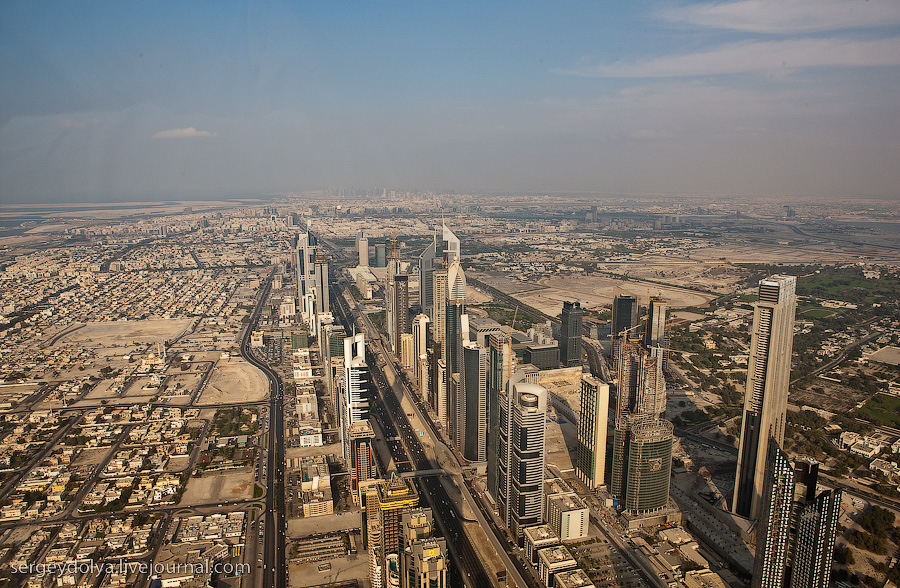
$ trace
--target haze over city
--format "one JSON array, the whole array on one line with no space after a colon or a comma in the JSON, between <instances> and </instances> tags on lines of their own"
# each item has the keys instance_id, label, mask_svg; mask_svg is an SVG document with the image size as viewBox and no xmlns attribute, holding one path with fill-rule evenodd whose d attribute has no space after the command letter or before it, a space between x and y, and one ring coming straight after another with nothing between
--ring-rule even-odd
<instances>
[{"instance_id":1,"label":"haze over city","mask_svg":"<svg viewBox=\"0 0 900 588\"><path fill-rule=\"evenodd\" d=\"M897 196L900 124L900 3L880 0L740 0L735 2L525 3L331 3L183 2L101 4L5 2L0 10L0 203L198 199L284 194L319 188L390 185L396 188L501 192L587 192L599 194L688 193L856 198Z\"/></svg>"}]
</instances>

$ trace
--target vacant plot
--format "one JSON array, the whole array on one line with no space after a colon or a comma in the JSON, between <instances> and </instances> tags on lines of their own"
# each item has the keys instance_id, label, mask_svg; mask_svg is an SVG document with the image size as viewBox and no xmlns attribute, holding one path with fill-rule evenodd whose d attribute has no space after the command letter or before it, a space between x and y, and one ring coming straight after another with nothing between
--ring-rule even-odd
<instances>
[{"instance_id":1,"label":"vacant plot","mask_svg":"<svg viewBox=\"0 0 900 588\"><path fill-rule=\"evenodd\" d=\"M252 498L253 494L253 486L252 471L248 468L243 471L231 473L218 473L204 474L201 478L192 477L189 481L180 505L189 506Z\"/></svg>"},{"instance_id":2,"label":"vacant plot","mask_svg":"<svg viewBox=\"0 0 900 588\"><path fill-rule=\"evenodd\" d=\"M268 393L268 380L261 371L243 360L230 359L218 362L214 368L211 376L199 399L198 403L208 405L212 404L259 401L265 398Z\"/></svg>"},{"instance_id":3,"label":"vacant plot","mask_svg":"<svg viewBox=\"0 0 900 588\"><path fill-rule=\"evenodd\" d=\"M174 338L190 325L192 319L159 319L132 321L100 322L90 322L83 327L65 335L57 341L57 345L74 343L95 342L111 346L125 346L130 345L134 342L155 343Z\"/></svg>"},{"instance_id":4,"label":"vacant plot","mask_svg":"<svg viewBox=\"0 0 900 588\"><path fill-rule=\"evenodd\" d=\"M900 427L900 398L883 394L876 394L873 398L868 401L864 406L856 411L856 416L879 426Z\"/></svg>"},{"instance_id":5,"label":"vacant plot","mask_svg":"<svg viewBox=\"0 0 900 588\"><path fill-rule=\"evenodd\" d=\"M540 279L537 283L547 288L541 290L517 294L517 298L526 303L551 316L556 316L561 312L563 301L572 300L580 301L586 309L601 309L609 306L618 290L642 298L645 303L648 296L661 296L667 300L671 308L703 306L713 299L715 295L641 281L625 281L612 278L593 276L557 276Z\"/></svg>"}]
</instances>

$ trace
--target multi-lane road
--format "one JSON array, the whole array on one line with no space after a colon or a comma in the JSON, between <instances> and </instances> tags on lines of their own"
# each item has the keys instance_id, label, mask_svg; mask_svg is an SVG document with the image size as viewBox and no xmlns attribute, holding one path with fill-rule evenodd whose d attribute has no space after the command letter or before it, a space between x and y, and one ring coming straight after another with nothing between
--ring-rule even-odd
<instances>
[{"instance_id":1,"label":"multi-lane road","mask_svg":"<svg viewBox=\"0 0 900 588\"><path fill-rule=\"evenodd\" d=\"M263 547L263 569L261 586L268 588L287 588L287 560L285 535L286 531L284 484L285 462L282 441L284 437L283 405L284 385L272 368L253 354L250 347L250 335L260 315L260 311L267 299L271 286L271 275L264 286L241 340L241 354L250 363L262 370L269 382L269 404L268 427L266 433L266 454L263 468L266 492L265 499L265 512L259 525L259 538ZM252 540L248 535L247 542Z\"/></svg>"}]
</instances>

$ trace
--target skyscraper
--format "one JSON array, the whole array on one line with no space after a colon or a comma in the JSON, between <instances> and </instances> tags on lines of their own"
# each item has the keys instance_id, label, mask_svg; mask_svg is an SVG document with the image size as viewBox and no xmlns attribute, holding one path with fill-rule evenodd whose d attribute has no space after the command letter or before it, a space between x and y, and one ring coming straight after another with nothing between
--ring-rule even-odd
<instances>
[{"instance_id":1,"label":"skyscraper","mask_svg":"<svg viewBox=\"0 0 900 588\"><path fill-rule=\"evenodd\" d=\"M499 445L500 427L500 411L502 399L505 399L505 391L507 382L512 374L512 352L510 339L503 333L494 333L489 338L488 400L488 421L486 457L487 461L487 470L486 474L488 491L496 503L498 499Z\"/></svg>"},{"instance_id":2,"label":"skyscraper","mask_svg":"<svg viewBox=\"0 0 900 588\"><path fill-rule=\"evenodd\" d=\"M732 509L736 514L755 520L759 517L766 467L766 459L770 438L780 448L783 443L788 390L790 375L794 317L796 305L796 276L776 275L760 281L751 334L750 354L734 495Z\"/></svg>"},{"instance_id":3,"label":"skyscraper","mask_svg":"<svg viewBox=\"0 0 900 588\"><path fill-rule=\"evenodd\" d=\"M399 553L403 545L402 520L403 514L417 508L419 501L419 496L412 482L393 474L387 482L377 486L379 517L381 532L381 542L384 554Z\"/></svg>"},{"instance_id":4,"label":"skyscraper","mask_svg":"<svg viewBox=\"0 0 900 588\"><path fill-rule=\"evenodd\" d=\"M775 443L768 443L768 454L762 479L766 499L761 506L760 518L757 533L757 544L751 588L781 588L785 580L786 568L788 560L795 470L786 453Z\"/></svg>"},{"instance_id":5,"label":"skyscraper","mask_svg":"<svg viewBox=\"0 0 900 588\"><path fill-rule=\"evenodd\" d=\"M617 358L617 383L611 463L609 477L611 494L620 499L628 513L643 514L665 507L667 503L673 438L673 428L671 423L663 419L666 403L666 391L660 362L641 346L622 339L618 345Z\"/></svg>"},{"instance_id":6,"label":"skyscraper","mask_svg":"<svg viewBox=\"0 0 900 588\"><path fill-rule=\"evenodd\" d=\"M360 333L352 337L344 338L344 388L342 396L341 427L343 450L343 456L348 464L350 460L349 430L352 424L368 419L369 401L369 370L365 360L365 339L364 334Z\"/></svg>"},{"instance_id":7,"label":"skyscraper","mask_svg":"<svg viewBox=\"0 0 900 588\"><path fill-rule=\"evenodd\" d=\"M628 331L639 325L639 303L636 297L619 293L614 296L612 307L611 346L612 356L617 358L618 350L618 345L622 337L623 331Z\"/></svg>"},{"instance_id":8,"label":"skyscraper","mask_svg":"<svg viewBox=\"0 0 900 588\"><path fill-rule=\"evenodd\" d=\"M426 314L420 313L413 319L412 326L412 331L414 346L415 362L415 380L417 384L419 393L426 402L430 402L429 398L428 381L428 365L427 357L428 347L428 324L431 322Z\"/></svg>"},{"instance_id":9,"label":"skyscraper","mask_svg":"<svg viewBox=\"0 0 900 588\"><path fill-rule=\"evenodd\" d=\"M625 508L629 513L640 514L653 512L665 507L668 500L670 486L673 439L673 424L666 420L650 418L633 422L629 428L628 456L626 477Z\"/></svg>"},{"instance_id":10,"label":"skyscraper","mask_svg":"<svg viewBox=\"0 0 900 588\"><path fill-rule=\"evenodd\" d=\"M460 241L452 231L443 223L442 228L443 259L446 266L447 265L460 258L461 245Z\"/></svg>"},{"instance_id":11,"label":"skyscraper","mask_svg":"<svg viewBox=\"0 0 900 588\"><path fill-rule=\"evenodd\" d=\"M795 588L825 588L829 587L833 552L838 533L837 529L842 497L842 489L825 490L802 509L797 520L792 562L790 587Z\"/></svg>"},{"instance_id":12,"label":"skyscraper","mask_svg":"<svg viewBox=\"0 0 900 588\"><path fill-rule=\"evenodd\" d=\"M363 420L350 425L349 429L350 461L350 489L355 504L360 504L359 486L362 481L373 479L377 476L376 462L372 444L375 437L372 427L368 420Z\"/></svg>"},{"instance_id":13,"label":"skyscraper","mask_svg":"<svg viewBox=\"0 0 900 588\"><path fill-rule=\"evenodd\" d=\"M500 513L509 531L517 542L521 542L524 527L541 523L543 515L543 474L545 463L545 417L548 399L547 390L539 385L525 382L525 370L520 370L508 380L500 412L499 467L498 489Z\"/></svg>"},{"instance_id":14,"label":"skyscraper","mask_svg":"<svg viewBox=\"0 0 900 588\"><path fill-rule=\"evenodd\" d=\"M575 467L578 477L591 490L605 485L609 406L609 385L585 373L582 377L580 412L578 424L578 439L576 453Z\"/></svg>"},{"instance_id":15,"label":"skyscraper","mask_svg":"<svg viewBox=\"0 0 900 588\"><path fill-rule=\"evenodd\" d=\"M651 297L648 309L647 324L644 333L644 347L650 352L651 356L660 358L661 367L665 369L668 359L668 347L667 336L665 328L667 311L667 302L658 297Z\"/></svg>"},{"instance_id":16,"label":"skyscraper","mask_svg":"<svg viewBox=\"0 0 900 588\"><path fill-rule=\"evenodd\" d=\"M404 274L399 274L394 276L393 281L393 285L391 289L392 299L391 310L392 308L391 324L388 332L392 335L392 345L399 358L400 352L400 340L403 334L410 332L409 323L409 296L408 275Z\"/></svg>"},{"instance_id":17,"label":"skyscraper","mask_svg":"<svg viewBox=\"0 0 900 588\"><path fill-rule=\"evenodd\" d=\"M298 233L294 256L298 294L298 300L301 314L305 322L309 323L314 312L313 304L315 285L315 253L314 236L308 232Z\"/></svg>"},{"instance_id":18,"label":"skyscraper","mask_svg":"<svg viewBox=\"0 0 900 588\"><path fill-rule=\"evenodd\" d=\"M369 242L364 233L360 232L357 238L357 246L359 262L358 265L364 267L369 267Z\"/></svg>"},{"instance_id":19,"label":"skyscraper","mask_svg":"<svg viewBox=\"0 0 900 588\"><path fill-rule=\"evenodd\" d=\"M427 315L430 319L434 320L433 311L434 302L433 285L433 280L434 264L437 253L437 239L436 235L432 241L419 257L419 263L418 267L419 277L419 299L422 312Z\"/></svg>"},{"instance_id":20,"label":"skyscraper","mask_svg":"<svg viewBox=\"0 0 900 588\"><path fill-rule=\"evenodd\" d=\"M314 258L314 278L316 298L315 305L316 303L315 313L327 313L331 312L330 307L328 264L326 259L324 253L317 249Z\"/></svg>"},{"instance_id":21,"label":"skyscraper","mask_svg":"<svg viewBox=\"0 0 900 588\"><path fill-rule=\"evenodd\" d=\"M476 342L466 341L463 346L462 378L463 388L461 413L463 418L460 448L464 458L470 461L486 461L487 407L487 387L488 349L480 346Z\"/></svg>"},{"instance_id":22,"label":"skyscraper","mask_svg":"<svg viewBox=\"0 0 900 588\"><path fill-rule=\"evenodd\" d=\"M463 326L463 315L465 314L466 286L465 276L458 260L454 260L450 265L447 271L447 296L445 310L445 336L442 348L447 370L446 377L450 440L459 448L461 444L461 404L458 397L454 394L451 386L453 375L460 373L462 360L462 347L464 340L468 339L468 322Z\"/></svg>"},{"instance_id":23,"label":"skyscraper","mask_svg":"<svg viewBox=\"0 0 900 588\"><path fill-rule=\"evenodd\" d=\"M446 350L444 349L446 332L446 315L448 280L448 268L445 266L441 267L435 267L432 272L433 284L433 298L432 311L433 331L432 335L435 342L441 345L439 357L445 357Z\"/></svg>"},{"instance_id":24,"label":"skyscraper","mask_svg":"<svg viewBox=\"0 0 900 588\"><path fill-rule=\"evenodd\" d=\"M563 366L576 366L581 365L581 352L582 332L583 314L580 302L576 302L564 301L561 317L562 322L561 325L559 345L560 355L559 353L560 361Z\"/></svg>"},{"instance_id":25,"label":"skyscraper","mask_svg":"<svg viewBox=\"0 0 900 588\"><path fill-rule=\"evenodd\" d=\"M401 552L399 560L399 569L400 588L446 588L448 584L448 569L449 563L447 555L446 542L445 538L435 538L431 509L416 509L404 513L402 519L404 547Z\"/></svg>"},{"instance_id":26,"label":"skyscraper","mask_svg":"<svg viewBox=\"0 0 900 588\"><path fill-rule=\"evenodd\" d=\"M841 489L825 490L817 495L818 463L808 458L799 458L793 463L776 443L770 442L768 446L764 489L756 540L756 555L752 588L826 588L830 583L830 575L842 495Z\"/></svg>"}]
</instances>

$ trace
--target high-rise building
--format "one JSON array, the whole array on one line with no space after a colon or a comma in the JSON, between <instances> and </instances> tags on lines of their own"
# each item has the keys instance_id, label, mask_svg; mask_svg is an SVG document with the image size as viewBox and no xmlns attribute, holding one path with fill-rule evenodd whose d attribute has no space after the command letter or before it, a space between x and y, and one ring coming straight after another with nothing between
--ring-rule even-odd
<instances>
[{"instance_id":1,"label":"high-rise building","mask_svg":"<svg viewBox=\"0 0 900 588\"><path fill-rule=\"evenodd\" d=\"M575 469L580 480L591 490L601 487L606 484L606 464L609 415L609 385L585 373L582 377L580 412L578 424L578 439L576 452Z\"/></svg>"},{"instance_id":2,"label":"high-rise building","mask_svg":"<svg viewBox=\"0 0 900 588\"><path fill-rule=\"evenodd\" d=\"M401 369L414 371L416 365L416 361L414 340L414 336L410 333L404 333L400 335L400 355L399 353Z\"/></svg>"},{"instance_id":3,"label":"high-rise building","mask_svg":"<svg viewBox=\"0 0 900 588\"><path fill-rule=\"evenodd\" d=\"M580 302L564 301L561 317L561 325L559 343L559 359L563 366L576 366L581 365L581 352L583 313Z\"/></svg>"},{"instance_id":4,"label":"high-rise building","mask_svg":"<svg viewBox=\"0 0 900 588\"><path fill-rule=\"evenodd\" d=\"M416 508L420 500L417 491L410 481L393 474L389 481L377 486L378 505L381 534L381 544L385 555L399 553L403 545L402 522L403 514Z\"/></svg>"},{"instance_id":5,"label":"high-rise building","mask_svg":"<svg viewBox=\"0 0 900 588\"><path fill-rule=\"evenodd\" d=\"M796 276L776 275L760 281L751 334L750 353L734 494L732 508L736 514L754 520L758 519L763 493L768 445L772 438L779 449L783 444L789 382L790 378L794 317L796 305Z\"/></svg>"},{"instance_id":6,"label":"high-rise building","mask_svg":"<svg viewBox=\"0 0 900 588\"><path fill-rule=\"evenodd\" d=\"M298 301L300 305L300 311L305 322L309 322L314 312L312 305L314 299L315 283L315 237L307 231L298 235L293 257L294 259L298 292Z\"/></svg>"},{"instance_id":7,"label":"high-rise building","mask_svg":"<svg viewBox=\"0 0 900 588\"><path fill-rule=\"evenodd\" d=\"M330 306L328 264L324 255L321 251L317 250L314 259L314 278L316 298L316 305L315 312L318 314L331 312Z\"/></svg>"},{"instance_id":8,"label":"high-rise building","mask_svg":"<svg viewBox=\"0 0 900 588\"><path fill-rule=\"evenodd\" d=\"M617 413L622 414L629 413L662 417L666 409L666 388L661 363L658 357L653 357L645 348L622 340L620 346L616 363L617 373Z\"/></svg>"},{"instance_id":9,"label":"high-rise building","mask_svg":"<svg viewBox=\"0 0 900 588\"><path fill-rule=\"evenodd\" d=\"M399 564L400 588L446 588L448 584L448 568L449 564L445 538L435 538L431 509L416 509L404 513L402 519L404 547L400 553Z\"/></svg>"},{"instance_id":10,"label":"high-rise building","mask_svg":"<svg viewBox=\"0 0 900 588\"><path fill-rule=\"evenodd\" d=\"M387 245L382 243L377 243L374 248L375 252L375 267L387 267Z\"/></svg>"},{"instance_id":11,"label":"high-rise building","mask_svg":"<svg viewBox=\"0 0 900 588\"><path fill-rule=\"evenodd\" d=\"M644 347L650 352L651 356L660 358L659 360L663 369L665 369L668 359L668 341L665 327L667 315L667 302L658 297L651 297L648 310L647 324L644 333Z\"/></svg>"},{"instance_id":12,"label":"high-rise building","mask_svg":"<svg viewBox=\"0 0 900 588\"><path fill-rule=\"evenodd\" d=\"M465 276L458 260L454 260L447 271L447 296L445 310L445 336L442 348L447 370L446 379L450 438L456 447L460 447L461 404L458 397L452 394L451 386L453 375L460 373L462 360L462 346L464 341L468 339L469 329L467 319L463 325L463 315L465 314L466 288Z\"/></svg>"},{"instance_id":13,"label":"high-rise building","mask_svg":"<svg viewBox=\"0 0 900 588\"><path fill-rule=\"evenodd\" d=\"M787 455L776 443L763 444L768 448L768 454L762 479L766 501L762 501L759 523L757 530L757 547L751 588L781 588L784 584L790 544L790 535L795 473L794 467Z\"/></svg>"},{"instance_id":14,"label":"high-rise building","mask_svg":"<svg viewBox=\"0 0 900 588\"><path fill-rule=\"evenodd\" d=\"M793 463L777 444L771 441L767 444L768 450L765 474L764 492L757 529L756 550L752 588L826 588L830 583L830 576L842 496L841 489L828 489L816 495L818 478L818 463L807 458L800 458Z\"/></svg>"},{"instance_id":15,"label":"high-rise building","mask_svg":"<svg viewBox=\"0 0 900 588\"><path fill-rule=\"evenodd\" d=\"M415 358L415 380L417 383L419 394L428 402L429 393L427 385L428 377L428 363L427 359L428 345L428 327L430 320L426 314L420 313L412 320L413 351Z\"/></svg>"},{"instance_id":16,"label":"high-rise building","mask_svg":"<svg viewBox=\"0 0 900 588\"><path fill-rule=\"evenodd\" d=\"M617 347L623 336L627 338L636 336L631 332L639 325L639 302L636 297L619 293L614 296L612 307L611 342L612 357L617 357L618 351ZM623 335L623 332L629 332L629 335Z\"/></svg>"},{"instance_id":17,"label":"high-rise building","mask_svg":"<svg viewBox=\"0 0 900 588\"><path fill-rule=\"evenodd\" d=\"M364 233L360 232L357 238L357 246L359 262L358 266L369 267L369 240L365 237Z\"/></svg>"},{"instance_id":18,"label":"high-rise building","mask_svg":"<svg viewBox=\"0 0 900 588\"><path fill-rule=\"evenodd\" d=\"M433 340L441 345L439 357L445 357L446 349L444 349L446 333L446 316L448 285L448 268L445 266L441 267L435 267L432 272L433 284L432 293L433 291L432 317L433 325Z\"/></svg>"},{"instance_id":19,"label":"high-rise building","mask_svg":"<svg viewBox=\"0 0 900 588\"><path fill-rule=\"evenodd\" d=\"M499 444L501 403L505 398L506 384L512 374L513 367L511 341L507 335L500 333L496 333L489 336L489 360L487 401L488 409L488 427L486 439L487 443L486 451L487 467L486 475L488 491L495 502L498 500Z\"/></svg>"},{"instance_id":20,"label":"high-rise building","mask_svg":"<svg viewBox=\"0 0 900 588\"><path fill-rule=\"evenodd\" d=\"M671 422L660 419L648 419L634 421L629 428L628 453L626 479L625 508L629 513L638 514L650 513L664 508L668 500L670 485L673 441L673 426Z\"/></svg>"},{"instance_id":21,"label":"high-rise building","mask_svg":"<svg viewBox=\"0 0 900 588\"><path fill-rule=\"evenodd\" d=\"M419 301L423 313L433 320L434 295L433 291L434 289L433 274L435 267L435 259L437 255L437 235L419 257L419 264L418 268L419 276Z\"/></svg>"},{"instance_id":22,"label":"high-rise building","mask_svg":"<svg viewBox=\"0 0 900 588\"><path fill-rule=\"evenodd\" d=\"M373 443L375 436L371 425L367 419L351 424L349 428L350 462L349 466L350 472L350 486L353 499L356 504L361 504L359 489L361 482L376 478L377 472Z\"/></svg>"},{"instance_id":23,"label":"high-rise building","mask_svg":"<svg viewBox=\"0 0 900 588\"><path fill-rule=\"evenodd\" d=\"M498 487L500 514L510 533L520 545L524 527L541 523L543 517L543 474L545 463L545 417L548 399L547 390L540 385L525 382L525 370L520 370L509 379L500 412L499 465Z\"/></svg>"},{"instance_id":24,"label":"high-rise building","mask_svg":"<svg viewBox=\"0 0 900 588\"><path fill-rule=\"evenodd\" d=\"M341 416L341 425L343 452L346 463L350 462L349 428L354 423L368 419L370 377L365 358L365 338L363 332L351 337L344 338L344 388L341 400L342 407Z\"/></svg>"},{"instance_id":25,"label":"high-rise building","mask_svg":"<svg viewBox=\"0 0 900 588\"><path fill-rule=\"evenodd\" d=\"M459 260L461 248L460 245L460 241L452 231L443 223L442 227L443 257L445 265L449 266L454 261Z\"/></svg>"},{"instance_id":26,"label":"high-rise building","mask_svg":"<svg viewBox=\"0 0 900 588\"><path fill-rule=\"evenodd\" d=\"M673 425L662 418L666 405L666 390L660 362L642 347L624 338L618 342L616 396L613 433L609 471L609 489L611 494L620 500L625 509L632 514L645 514L665 507L667 503L673 441Z\"/></svg>"},{"instance_id":27,"label":"high-rise building","mask_svg":"<svg viewBox=\"0 0 900 588\"><path fill-rule=\"evenodd\" d=\"M470 461L486 461L487 409L487 389L488 349L473 342L466 342L463 346L463 356L461 379L463 383L462 406L461 412L463 419L460 449L464 458Z\"/></svg>"},{"instance_id":28,"label":"high-rise building","mask_svg":"<svg viewBox=\"0 0 900 588\"><path fill-rule=\"evenodd\" d=\"M409 317L409 298L408 275L404 274L399 274L394 276L391 290L393 299L391 306L392 311L391 322L389 326L389 332L392 337L392 345L399 358L401 349L399 344L402 335L410 332Z\"/></svg>"},{"instance_id":29,"label":"high-rise building","mask_svg":"<svg viewBox=\"0 0 900 588\"><path fill-rule=\"evenodd\" d=\"M790 587L795 588L827 588L829 584L835 543L837 537L842 495L842 489L824 490L815 499L801 510L796 525L795 545L793 551Z\"/></svg>"}]
</instances>

